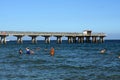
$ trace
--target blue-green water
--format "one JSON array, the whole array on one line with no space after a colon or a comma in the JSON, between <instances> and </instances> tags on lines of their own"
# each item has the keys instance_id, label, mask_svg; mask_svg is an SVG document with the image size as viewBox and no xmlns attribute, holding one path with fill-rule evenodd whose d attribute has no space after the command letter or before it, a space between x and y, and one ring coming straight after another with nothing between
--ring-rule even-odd
<instances>
[{"instance_id":1,"label":"blue-green water","mask_svg":"<svg viewBox=\"0 0 120 80\"><path fill-rule=\"evenodd\" d=\"M49 44L45 44L44 42L40 41L36 44L31 44L31 42L27 41L22 44L18 44L15 42L9 42L6 44L0 44L0 80L120 80L120 58L117 57L120 55L120 41L118 40L108 40L110 41L106 41L103 43L94 43L96 44L90 43L83 43L77 44L79 43L68 44L67 41L63 41L63 43L62 44L58 44L54 41L53 41ZM28 47L34 51L35 53L31 55L29 55L25 54L26 51L25 50L26 47ZM55 49L55 54L54 56L50 56L49 53L51 47L54 47ZM100 50L106 47L107 51L105 54L101 54L100 51ZM24 53L21 55L17 52L20 48L22 49ZM36 48L40 48L41 49L36 49Z\"/></svg>"}]
</instances>

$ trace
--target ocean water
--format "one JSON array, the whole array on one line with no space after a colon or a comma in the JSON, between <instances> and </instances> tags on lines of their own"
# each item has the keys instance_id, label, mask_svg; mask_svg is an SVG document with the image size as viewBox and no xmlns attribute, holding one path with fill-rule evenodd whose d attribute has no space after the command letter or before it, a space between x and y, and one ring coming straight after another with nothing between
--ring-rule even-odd
<instances>
[{"instance_id":1,"label":"ocean water","mask_svg":"<svg viewBox=\"0 0 120 80\"><path fill-rule=\"evenodd\" d=\"M6 44L0 44L0 80L120 80L120 58L117 57L120 55L120 41L118 40L108 40L103 43L76 43L68 44L68 42L67 41L63 41L62 44L57 44L56 41L51 41L51 43L49 44L45 44L44 41L40 41L36 44L32 44L30 41L26 41L22 44L18 44L14 41L11 41ZM34 54L28 55L26 53L25 48L28 47L34 51ZM49 53L51 47L54 47L55 51L55 55L54 56L50 56ZM107 50L105 54L101 54L100 51L100 50L104 48ZM20 48L23 50L23 54L21 56L18 52L18 51Z\"/></svg>"}]
</instances>

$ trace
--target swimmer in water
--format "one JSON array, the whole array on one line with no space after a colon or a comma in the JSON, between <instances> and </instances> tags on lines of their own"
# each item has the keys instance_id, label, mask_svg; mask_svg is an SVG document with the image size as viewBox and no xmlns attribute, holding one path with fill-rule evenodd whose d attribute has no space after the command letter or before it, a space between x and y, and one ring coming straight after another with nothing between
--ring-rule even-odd
<instances>
[{"instance_id":1,"label":"swimmer in water","mask_svg":"<svg viewBox=\"0 0 120 80\"><path fill-rule=\"evenodd\" d=\"M52 47L51 46L50 55L53 56L54 56L55 52L54 48Z\"/></svg>"},{"instance_id":2,"label":"swimmer in water","mask_svg":"<svg viewBox=\"0 0 120 80\"><path fill-rule=\"evenodd\" d=\"M120 56L117 57L120 58Z\"/></svg>"},{"instance_id":3,"label":"swimmer in water","mask_svg":"<svg viewBox=\"0 0 120 80\"><path fill-rule=\"evenodd\" d=\"M34 54L34 51L29 49L30 48L26 48L26 54Z\"/></svg>"},{"instance_id":4,"label":"swimmer in water","mask_svg":"<svg viewBox=\"0 0 120 80\"><path fill-rule=\"evenodd\" d=\"M26 54L30 54L30 49L28 48L26 48Z\"/></svg>"},{"instance_id":5,"label":"swimmer in water","mask_svg":"<svg viewBox=\"0 0 120 80\"><path fill-rule=\"evenodd\" d=\"M20 47L19 52L20 55L21 53L22 55L23 51Z\"/></svg>"},{"instance_id":6,"label":"swimmer in water","mask_svg":"<svg viewBox=\"0 0 120 80\"><path fill-rule=\"evenodd\" d=\"M34 54L34 51L32 50L30 50L30 54Z\"/></svg>"},{"instance_id":7,"label":"swimmer in water","mask_svg":"<svg viewBox=\"0 0 120 80\"><path fill-rule=\"evenodd\" d=\"M101 53L105 53L106 51L106 49L103 49L99 52Z\"/></svg>"}]
</instances>

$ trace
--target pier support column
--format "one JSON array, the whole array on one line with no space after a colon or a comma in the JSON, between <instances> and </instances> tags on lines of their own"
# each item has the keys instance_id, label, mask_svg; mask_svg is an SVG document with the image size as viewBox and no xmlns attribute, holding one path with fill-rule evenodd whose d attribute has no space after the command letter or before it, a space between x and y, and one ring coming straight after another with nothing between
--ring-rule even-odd
<instances>
[{"instance_id":1,"label":"pier support column","mask_svg":"<svg viewBox=\"0 0 120 80\"><path fill-rule=\"evenodd\" d=\"M92 43L97 43L97 36L92 36Z\"/></svg>"},{"instance_id":2,"label":"pier support column","mask_svg":"<svg viewBox=\"0 0 120 80\"><path fill-rule=\"evenodd\" d=\"M76 37L74 35L73 39L73 43L76 43Z\"/></svg>"},{"instance_id":3,"label":"pier support column","mask_svg":"<svg viewBox=\"0 0 120 80\"><path fill-rule=\"evenodd\" d=\"M78 43L83 43L84 41L84 37L78 37Z\"/></svg>"},{"instance_id":4,"label":"pier support column","mask_svg":"<svg viewBox=\"0 0 120 80\"><path fill-rule=\"evenodd\" d=\"M80 37L78 37L78 43L80 43Z\"/></svg>"},{"instance_id":5,"label":"pier support column","mask_svg":"<svg viewBox=\"0 0 120 80\"><path fill-rule=\"evenodd\" d=\"M73 37L70 37L69 35L68 39L68 43L73 43Z\"/></svg>"},{"instance_id":6,"label":"pier support column","mask_svg":"<svg viewBox=\"0 0 120 80\"><path fill-rule=\"evenodd\" d=\"M81 37L81 43L84 43L84 37Z\"/></svg>"},{"instance_id":7,"label":"pier support column","mask_svg":"<svg viewBox=\"0 0 120 80\"><path fill-rule=\"evenodd\" d=\"M6 36L1 36L1 44L6 44Z\"/></svg>"},{"instance_id":8,"label":"pier support column","mask_svg":"<svg viewBox=\"0 0 120 80\"><path fill-rule=\"evenodd\" d=\"M32 38L32 43L37 43L36 37L38 36L31 36Z\"/></svg>"},{"instance_id":9,"label":"pier support column","mask_svg":"<svg viewBox=\"0 0 120 80\"><path fill-rule=\"evenodd\" d=\"M69 36L68 38L68 42L69 44L71 40Z\"/></svg>"},{"instance_id":10,"label":"pier support column","mask_svg":"<svg viewBox=\"0 0 120 80\"><path fill-rule=\"evenodd\" d=\"M24 36L17 36L17 43L23 43L22 38Z\"/></svg>"},{"instance_id":11,"label":"pier support column","mask_svg":"<svg viewBox=\"0 0 120 80\"><path fill-rule=\"evenodd\" d=\"M89 43L90 41L90 36L86 36L86 42Z\"/></svg>"},{"instance_id":12,"label":"pier support column","mask_svg":"<svg viewBox=\"0 0 120 80\"><path fill-rule=\"evenodd\" d=\"M45 36L45 43L50 43L50 37L49 36Z\"/></svg>"},{"instance_id":13,"label":"pier support column","mask_svg":"<svg viewBox=\"0 0 120 80\"><path fill-rule=\"evenodd\" d=\"M100 36L99 39L102 44L104 41L103 37L104 39L104 36Z\"/></svg>"},{"instance_id":14,"label":"pier support column","mask_svg":"<svg viewBox=\"0 0 120 80\"><path fill-rule=\"evenodd\" d=\"M1 35L0 37L0 45L1 43Z\"/></svg>"},{"instance_id":15,"label":"pier support column","mask_svg":"<svg viewBox=\"0 0 120 80\"><path fill-rule=\"evenodd\" d=\"M57 43L62 43L62 39L61 36L57 36Z\"/></svg>"}]
</instances>

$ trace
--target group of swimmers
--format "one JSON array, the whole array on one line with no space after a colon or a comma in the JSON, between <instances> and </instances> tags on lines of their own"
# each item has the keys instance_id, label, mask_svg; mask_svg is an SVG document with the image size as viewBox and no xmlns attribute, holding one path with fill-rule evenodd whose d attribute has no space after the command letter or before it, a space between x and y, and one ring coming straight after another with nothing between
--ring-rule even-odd
<instances>
[{"instance_id":1,"label":"group of swimmers","mask_svg":"<svg viewBox=\"0 0 120 80\"><path fill-rule=\"evenodd\" d=\"M34 54L34 51L29 49L27 46L26 50L26 54ZM51 56L54 56L55 52L54 48L52 46L49 53ZM100 53L104 54L105 52L106 54L106 49L102 49L101 51L100 49ZM23 51L20 47L19 52L19 54L23 54ZM38 51L40 48L37 48ZM120 58L120 56L117 57Z\"/></svg>"},{"instance_id":2,"label":"group of swimmers","mask_svg":"<svg viewBox=\"0 0 120 80\"><path fill-rule=\"evenodd\" d=\"M34 52L27 47L26 50L26 54L32 54ZM23 54L23 51L20 47L19 52L19 54Z\"/></svg>"},{"instance_id":3,"label":"group of swimmers","mask_svg":"<svg viewBox=\"0 0 120 80\"><path fill-rule=\"evenodd\" d=\"M26 54L34 54L34 51L30 49L27 47L26 50ZM50 50L50 55L53 56L54 56L55 52L54 48L52 46ZM19 52L19 54L23 54L23 51L20 47ZM37 49L38 51L38 48ZM40 48L39 47L39 49L40 49Z\"/></svg>"}]
</instances>

